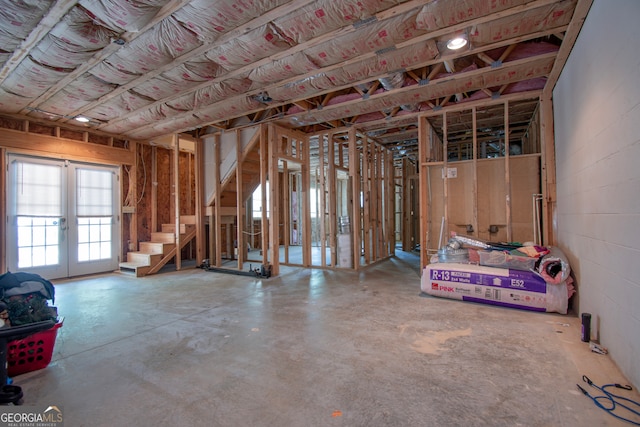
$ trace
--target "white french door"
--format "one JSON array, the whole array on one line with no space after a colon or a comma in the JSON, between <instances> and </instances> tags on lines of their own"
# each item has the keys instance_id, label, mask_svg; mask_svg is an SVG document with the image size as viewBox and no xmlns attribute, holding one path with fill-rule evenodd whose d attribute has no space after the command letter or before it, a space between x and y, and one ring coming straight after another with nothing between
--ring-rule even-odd
<instances>
[{"instance_id":1,"label":"white french door","mask_svg":"<svg viewBox=\"0 0 640 427\"><path fill-rule=\"evenodd\" d=\"M118 264L119 234L117 168L15 155L8 156L7 196L8 225L7 230L7 264L10 271L25 271L39 274L48 279L60 278L115 270Z\"/></svg>"}]
</instances>

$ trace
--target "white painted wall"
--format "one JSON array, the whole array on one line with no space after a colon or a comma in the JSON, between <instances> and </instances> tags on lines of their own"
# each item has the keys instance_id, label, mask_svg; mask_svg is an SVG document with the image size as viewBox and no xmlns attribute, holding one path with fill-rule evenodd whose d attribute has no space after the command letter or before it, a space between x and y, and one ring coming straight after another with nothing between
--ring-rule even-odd
<instances>
[{"instance_id":1,"label":"white painted wall","mask_svg":"<svg viewBox=\"0 0 640 427\"><path fill-rule=\"evenodd\" d=\"M554 103L557 176L558 244L568 256L577 281L579 311L593 313L592 338L599 338L628 379L636 388L640 387L640 24L640 0L595 0L572 52L553 93ZM615 378L610 378L611 382L621 382Z\"/></svg>"},{"instance_id":2,"label":"white painted wall","mask_svg":"<svg viewBox=\"0 0 640 427\"><path fill-rule=\"evenodd\" d=\"M237 132L222 133L220 137L221 162L220 175L221 181L224 181L231 173L235 172L235 168L237 163L237 155L236 144L241 143L241 150L244 150L259 130L259 126L255 126L242 129ZM215 137L212 135L203 137L204 173L204 186L205 202L213 198L215 190L215 169L216 162L214 145Z\"/></svg>"}]
</instances>

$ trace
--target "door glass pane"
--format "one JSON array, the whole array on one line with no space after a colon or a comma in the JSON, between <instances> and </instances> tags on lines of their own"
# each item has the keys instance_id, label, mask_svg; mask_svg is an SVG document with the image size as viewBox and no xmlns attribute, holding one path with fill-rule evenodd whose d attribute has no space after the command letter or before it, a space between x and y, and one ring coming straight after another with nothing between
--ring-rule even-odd
<instances>
[{"instance_id":1,"label":"door glass pane","mask_svg":"<svg viewBox=\"0 0 640 427\"><path fill-rule=\"evenodd\" d=\"M110 171L85 168L76 168L76 209L78 228L78 262L84 262L111 259L113 255L111 250L113 203L113 173Z\"/></svg>"},{"instance_id":2,"label":"door glass pane","mask_svg":"<svg viewBox=\"0 0 640 427\"><path fill-rule=\"evenodd\" d=\"M59 244L59 233L60 227L58 218L18 217L17 222L18 248L18 268L27 268L41 266L56 265L60 263L58 246Z\"/></svg>"},{"instance_id":3,"label":"door glass pane","mask_svg":"<svg viewBox=\"0 0 640 427\"><path fill-rule=\"evenodd\" d=\"M76 174L76 197L77 201L76 212L79 217L88 216L109 216L113 214L113 203L112 172L108 171L89 169L77 169Z\"/></svg>"},{"instance_id":4,"label":"door glass pane","mask_svg":"<svg viewBox=\"0 0 640 427\"><path fill-rule=\"evenodd\" d=\"M111 259L111 249L112 222L111 217L87 217L83 218L78 218L78 262L92 261L106 259Z\"/></svg>"},{"instance_id":5,"label":"door glass pane","mask_svg":"<svg viewBox=\"0 0 640 427\"><path fill-rule=\"evenodd\" d=\"M61 190L62 176L62 167L57 165L48 165L33 163L22 161L16 161L14 169L15 178L16 215L27 215L43 217L47 216L54 217L58 217L62 216L62 194Z\"/></svg>"}]
</instances>

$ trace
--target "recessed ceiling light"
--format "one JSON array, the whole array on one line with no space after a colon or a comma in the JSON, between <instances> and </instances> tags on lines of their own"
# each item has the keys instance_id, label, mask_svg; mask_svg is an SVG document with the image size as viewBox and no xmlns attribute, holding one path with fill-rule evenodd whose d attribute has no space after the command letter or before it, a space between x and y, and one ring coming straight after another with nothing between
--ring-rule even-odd
<instances>
[{"instance_id":1,"label":"recessed ceiling light","mask_svg":"<svg viewBox=\"0 0 640 427\"><path fill-rule=\"evenodd\" d=\"M466 38L459 36L452 39L447 42L447 48L452 50L456 50L461 48L465 46L468 42Z\"/></svg>"},{"instance_id":2,"label":"recessed ceiling light","mask_svg":"<svg viewBox=\"0 0 640 427\"><path fill-rule=\"evenodd\" d=\"M89 122L89 119L83 116L79 116L75 117L75 120L80 122L85 123Z\"/></svg>"}]
</instances>

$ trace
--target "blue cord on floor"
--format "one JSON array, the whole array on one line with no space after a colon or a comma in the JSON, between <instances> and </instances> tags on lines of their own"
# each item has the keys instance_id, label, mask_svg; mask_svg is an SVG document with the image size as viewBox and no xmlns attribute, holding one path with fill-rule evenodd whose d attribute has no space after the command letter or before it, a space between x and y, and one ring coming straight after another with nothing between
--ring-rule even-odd
<instances>
[{"instance_id":1,"label":"blue cord on floor","mask_svg":"<svg viewBox=\"0 0 640 427\"><path fill-rule=\"evenodd\" d=\"M606 384L601 387L592 382L586 375L582 376L583 381L602 392L605 395L593 396L586 390L578 384L576 384L582 393L594 401L595 404L609 414L616 418L630 423L634 425L640 426L640 422L619 415L613 412L619 407L620 407L637 416L640 417L640 403L619 395L607 390L607 388L613 387L625 390L632 390L631 385L621 385L616 383L612 384ZM636 410L627 405L632 405L639 410ZM621 402L627 402L627 404Z\"/></svg>"}]
</instances>

